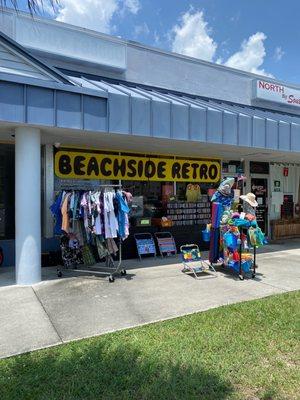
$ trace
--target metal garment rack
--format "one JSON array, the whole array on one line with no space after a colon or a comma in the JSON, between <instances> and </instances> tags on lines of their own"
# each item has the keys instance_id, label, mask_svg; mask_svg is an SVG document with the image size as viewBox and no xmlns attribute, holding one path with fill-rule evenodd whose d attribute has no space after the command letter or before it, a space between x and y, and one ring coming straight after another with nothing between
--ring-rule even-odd
<instances>
[{"instance_id":1,"label":"metal garment rack","mask_svg":"<svg viewBox=\"0 0 300 400\"><path fill-rule=\"evenodd\" d=\"M122 187L122 185L120 184L114 184L106 185L105 184L97 186L101 188L102 187L117 187L121 189Z\"/></svg>"},{"instance_id":2,"label":"metal garment rack","mask_svg":"<svg viewBox=\"0 0 300 400\"><path fill-rule=\"evenodd\" d=\"M245 274L243 273L242 262L242 256L241 258L242 252L242 245L241 240L239 244L238 243L239 249L239 278L240 280L244 280L244 278ZM256 275L256 268L258 267L256 263L256 247L254 244L253 249L253 262L251 274L251 277L254 279Z\"/></svg>"},{"instance_id":3,"label":"metal garment rack","mask_svg":"<svg viewBox=\"0 0 300 400\"><path fill-rule=\"evenodd\" d=\"M257 246L253 245L253 261L252 268L248 271L250 272L245 272L243 271L242 260L242 256L241 258L243 248L242 244L242 240L239 238L237 241L237 247L239 256L238 265L238 270L228 265L224 260L222 264L218 263L219 262L214 263L210 263L210 265L219 266L225 267L227 269L231 269L237 272L238 272L238 276L240 280L244 280L246 275L250 275L253 280L256 276L256 269L258 268L257 261ZM249 247L249 253L251 248L252 247ZM241 232L243 229L240 232L241 235Z\"/></svg>"},{"instance_id":4,"label":"metal garment rack","mask_svg":"<svg viewBox=\"0 0 300 400\"><path fill-rule=\"evenodd\" d=\"M239 247L239 278L240 280L244 280L244 277L242 267L242 261L241 257L242 251L242 245L240 242ZM252 278L254 279L256 275L256 270L258 266L256 262L256 250L257 248L254 244L253 249L253 257L252 274Z\"/></svg>"},{"instance_id":5,"label":"metal garment rack","mask_svg":"<svg viewBox=\"0 0 300 400\"><path fill-rule=\"evenodd\" d=\"M118 275L125 276L127 273L125 269L122 269L122 240L123 239L119 238L119 243L118 250L119 254L118 259L118 264L119 265L115 266L115 262L111 254L107 255L106 258L105 262L105 266L97 266L97 267L92 269L88 266L87 265L87 269L83 269L73 268L73 270L79 272L95 274L100 275L108 275L109 277L109 282L112 283L115 281L115 275ZM114 271L109 271L112 270Z\"/></svg>"},{"instance_id":6,"label":"metal garment rack","mask_svg":"<svg viewBox=\"0 0 300 400\"><path fill-rule=\"evenodd\" d=\"M124 276L127 274L126 270L122 266L122 240L119 236L118 255L118 263L115 267L115 261L111 254L106 255L105 266L101 266L91 269L88 265L86 269L82 269L75 267L69 269L78 272L95 274L100 275L109 275L109 282L115 282L115 275L119 275ZM98 188L117 188L122 189L122 184L113 184L111 185L99 185ZM57 268L57 274L60 278L63 275L61 269Z\"/></svg>"}]
</instances>

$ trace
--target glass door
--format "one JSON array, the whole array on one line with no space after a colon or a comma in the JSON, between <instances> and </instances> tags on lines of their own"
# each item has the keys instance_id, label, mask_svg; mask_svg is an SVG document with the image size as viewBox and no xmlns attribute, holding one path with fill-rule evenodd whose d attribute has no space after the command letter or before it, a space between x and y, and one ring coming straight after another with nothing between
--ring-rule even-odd
<instances>
[{"instance_id":1,"label":"glass door","mask_svg":"<svg viewBox=\"0 0 300 400\"><path fill-rule=\"evenodd\" d=\"M268 232L268 178L251 178L251 191L255 194L258 205L256 212L256 216L258 225L267 236Z\"/></svg>"}]
</instances>

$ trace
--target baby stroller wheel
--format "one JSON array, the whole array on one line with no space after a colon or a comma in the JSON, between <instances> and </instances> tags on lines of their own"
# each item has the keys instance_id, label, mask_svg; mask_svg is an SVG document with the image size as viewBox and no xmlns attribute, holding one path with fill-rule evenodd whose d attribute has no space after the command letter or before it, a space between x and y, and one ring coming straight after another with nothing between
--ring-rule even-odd
<instances>
[{"instance_id":1,"label":"baby stroller wheel","mask_svg":"<svg viewBox=\"0 0 300 400\"><path fill-rule=\"evenodd\" d=\"M125 276L127 274L126 270L122 270L121 273L122 276Z\"/></svg>"},{"instance_id":2,"label":"baby stroller wheel","mask_svg":"<svg viewBox=\"0 0 300 400\"><path fill-rule=\"evenodd\" d=\"M62 276L62 271L58 269L57 270L57 275L60 279Z\"/></svg>"},{"instance_id":3,"label":"baby stroller wheel","mask_svg":"<svg viewBox=\"0 0 300 400\"><path fill-rule=\"evenodd\" d=\"M111 275L109 278L109 282L112 283L115 281L114 277Z\"/></svg>"},{"instance_id":4,"label":"baby stroller wheel","mask_svg":"<svg viewBox=\"0 0 300 400\"><path fill-rule=\"evenodd\" d=\"M253 271L252 275L252 279L254 279L256 275Z\"/></svg>"}]
</instances>

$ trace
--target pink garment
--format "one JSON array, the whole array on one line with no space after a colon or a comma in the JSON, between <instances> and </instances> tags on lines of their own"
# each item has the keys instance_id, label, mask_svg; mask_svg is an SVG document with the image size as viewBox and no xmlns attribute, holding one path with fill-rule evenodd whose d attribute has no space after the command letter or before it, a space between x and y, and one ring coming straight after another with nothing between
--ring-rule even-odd
<instances>
[{"instance_id":1,"label":"pink garment","mask_svg":"<svg viewBox=\"0 0 300 400\"><path fill-rule=\"evenodd\" d=\"M129 235L129 220L127 212L125 215L125 238L122 239L125 240Z\"/></svg>"},{"instance_id":2,"label":"pink garment","mask_svg":"<svg viewBox=\"0 0 300 400\"><path fill-rule=\"evenodd\" d=\"M127 192L123 191L124 194L126 198L127 202L127 203L131 203L133 198L133 195L129 192Z\"/></svg>"},{"instance_id":3,"label":"pink garment","mask_svg":"<svg viewBox=\"0 0 300 400\"><path fill-rule=\"evenodd\" d=\"M98 192L94 194L94 200L96 207L97 213L98 213L96 218L95 219L95 225L94 229L96 234L101 235L102 233L101 213L100 200L100 192Z\"/></svg>"},{"instance_id":4,"label":"pink garment","mask_svg":"<svg viewBox=\"0 0 300 400\"><path fill-rule=\"evenodd\" d=\"M84 226L87 231L88 227L88 202L87 193L84 193L82 196L80 205L82 206L84 211L83 218L84 222Z\"/></svg>"}]
</instances>

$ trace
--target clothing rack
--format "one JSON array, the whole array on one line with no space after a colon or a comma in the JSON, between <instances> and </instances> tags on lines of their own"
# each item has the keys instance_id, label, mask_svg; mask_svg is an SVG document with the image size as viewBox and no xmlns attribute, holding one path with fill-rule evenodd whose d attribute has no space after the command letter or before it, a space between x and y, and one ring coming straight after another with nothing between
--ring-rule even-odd
<instances>
[{"instance_id":1,"label":"clothing rack","mask_svg":"<svg viewBox=\"0 0 300 400\"><path fill-rule=\"evenodd\" d=\"M87 273L99 275L108 275L109 277L109 282L112 283L115 281L115 276L118 275L124 276L128 273L127 272L123 267L122 269L122 241L120 237L119 241L118 252L119 253L118 258L118 263L115 267L115 262L112 256L107 254L105 262L105 266L98 265L100 264L98 263L96 264L96 268L91 269L88 265L87 269L83 269L73 268L73 271L84 273Z\"/></svg>"},{"instance_id":2,"label":"clothing rack","mask_svg":"<svg viewBox=\"0 0 300 400\"><path fill-rule=\"evenodd\" d=\"M110 185L100 185L98 186L99 188L104 187L117 187L122 188L122 185L120 184L112 184Z\"/></svg>"},{"instance_id":3,"label":"clothing rack","mask_svg":"<svg viewBox=\"0 0 300 400\"><path fill-rule=\"evenodd\" d=\"M71 239L73 232L68 230L62 237L66 239L63 245L61 240L61 247L63 262L66 269L71 269L77 272L105 275L109 275L109 282L114 282L116 275L126 276L126 271L122 266L122 240L128 236L128 215L129 209L124 194L122 199L118 198L119 209L116 215L113 213L115 220L119 221L118 216L123 215L123 235L120 231L120 224L117 224L118 243L117 247L114 240L115 236L105 236L107 232L102 230L102 234L95 233L94 229L96 225L89 226L90 231L84 226L85 214L79 214L76 219L81 225L82 229L82 233L84 237L83 246L78 243L72 250L67 238ZM122 189L122 184L103 184L98 186L93 190L83 190L82 198L88 193L94 194L98 192L105 193L105 189L111 189L115 188ZM61 192L72 193L81 192L81 189L62 189ZM62 268L57 268L57 273L58 277L62 277ZM88 204L90 208L92 203L94 208L97 211L95 204L101 205L95 201ZM123 212L124 200L127 207L128 211ZM105 217L101 213L101 223L104 224ZM101 259L99 263L93 263L96 261L94 257ZM80 201L79 209L82 210L83 205ZM92 218L100 218L99 210L97 216ZM116 257L117 252L119 252L117 260L112 254ZM79 267L84 263L86 268ZM94 213L89 213L90 219ZM83 261L88 259L88 264ZM101 202L102 211L104 206Z\"/></svg>"}]
</instances>

